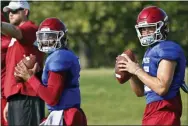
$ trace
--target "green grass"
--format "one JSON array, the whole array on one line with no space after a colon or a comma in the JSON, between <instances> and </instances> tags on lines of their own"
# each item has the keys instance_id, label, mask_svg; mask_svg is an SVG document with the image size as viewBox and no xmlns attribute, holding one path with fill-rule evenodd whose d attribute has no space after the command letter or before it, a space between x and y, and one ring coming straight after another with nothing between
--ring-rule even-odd
<instances>
[{"instance_id":1,"label":"green grass","mask_svg":"<svg viewBox=\"0 0 188 126\"><path fill-rule=\"evenodd\" d=\"M81 78L80 82L82 98L82 107L84 110L87 116L88 121L88 125L98 125L96 124L105 125L119 125L123 124L130 125L140 125L145 106L145 98L143 97L139 98L132 92L128 83L122 85L117 82L115 78L113 72L114 74L113 69L94 69L90 70L82 70L81 73ZM188 101L187 94L181 92L182 96L183 106L183 114L181 120L182 125L184 125L188 124Z\"/></svg>"}]
</instances>

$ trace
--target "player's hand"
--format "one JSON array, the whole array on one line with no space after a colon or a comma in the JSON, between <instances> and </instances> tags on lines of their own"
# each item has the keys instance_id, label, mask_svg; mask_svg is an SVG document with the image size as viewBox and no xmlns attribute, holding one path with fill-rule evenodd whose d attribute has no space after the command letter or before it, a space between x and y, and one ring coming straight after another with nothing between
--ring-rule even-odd
<instances>
[{"instance_id":1,"label":"player's hand","mask_svg":"<svg viewBox=\"0 0 188 126\"><path fill-rule=\"evenodd\" d=\"M138 63L134 62L125 54L126 55L121 55L126 58L127 61L123 60L119 61L117 66L119 69L119 71L127 71L132 74L136 74L136 71L140 69L141 69Z\"/></svg>"},{"instance_id":2,"label":"player's hand","mask_svg":"<svg viewBox=\"0 0 188 126\"><path fill-rule=\"evenodd\" d=\"M3 116L5 121L7 122L8 112L8 107L9 103L7 102L5 107L3 111L2 109L3 113Z\"/></svg>"},{"instance_id":3,"label":"player's hand","mask_svg":"<svg viewBox=\"0 0 188 126\"><path fill-rule=\"evenodd\" d=\"M15 70L14 75L20 77L25 81L26 81L37 72L38 72L40 68L38 63L35 63L34 67L32 69L28 69L25 65L22 60L17 64L17 67L16 65Z\"/></svg>"}]
</instances>

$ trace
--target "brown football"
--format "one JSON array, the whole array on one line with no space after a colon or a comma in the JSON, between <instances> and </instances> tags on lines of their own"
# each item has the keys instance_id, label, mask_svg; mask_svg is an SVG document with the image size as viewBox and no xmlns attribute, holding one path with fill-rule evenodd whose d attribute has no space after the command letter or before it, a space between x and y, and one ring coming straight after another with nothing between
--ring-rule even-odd
<instances>
[{"instance_id":1,"label":"brown football","mask_svg":"<svg viewBox=\"0 0 188 126\"><path fill-rule=\"evenodd\" d=\"M36 62L36 56L34 55L29 55L31 56L24 57L23 60L24 63L28 69L32 69L34 66Z\"/></svg>"},{"instance_id":2,"label":"brown football","mask_svg":"<svg viewBox=\"0 0 188 126\"><path fill-rule=\"evenodd\" d=\"M24 57L22 60L28 69L32 69L34 66L36 62L36 56L34 55L29 55L31 56ZM15 75L15 77L17 84L19 82L23 82L23 79L19 77L16 77Z\"/></svg>"},{"instance_id":3,"label":"brown football","mask_svg":"<svg viewBox=\"0 0 188 126\"><path fill-rule=\"evenodd\" d=\"M120 84L122 84L128 81L132 76L132 74L128 72L120 72L118 67L117 66L117 62L122 60L126 60L127 62L126 58L121 55L119 55L116 59L115 70L115 74L116 78ZM134 61L135 61L135 56L133 52L129 49L125 51L121 54L125 54L128 55L131 60Z\"/></svg>"}]
</instances>

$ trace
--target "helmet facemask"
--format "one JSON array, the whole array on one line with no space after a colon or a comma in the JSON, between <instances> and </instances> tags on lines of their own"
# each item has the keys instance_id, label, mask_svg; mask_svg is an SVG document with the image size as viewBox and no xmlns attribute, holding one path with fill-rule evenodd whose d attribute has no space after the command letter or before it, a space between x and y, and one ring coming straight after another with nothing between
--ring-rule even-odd
<instances>
[{"instance_id":1,"label":"helmet facemask","mask_svg":"<svg viewBox=\"0 0 188 126\"><path fill-rule=\"evenodd\" d=\"M39 50L46 53L50 53L53 52L58 49L62 47L62 43L61 41L65 34L63 31L51 31L53 30L48 31L44 31L40 30L42 31L37 31L36 35L37 37L37 41Z\"/></svg>"},{"instance_id":2,"label":"helmet facemask","mask_svg":"<svg viewBox=\"0 0 188 126\"><path fill-rule=\"evenodd\" d=\"M162 21L158 21L160 22L153 23L141 22L137 24L139 25L135 25L135 26L137 33L139 39L142 46L148 46L153 44L157 42L160 42L161 40L165 40L167 35L166 35L168 32L167 25L166 27L167 24ZM155 27L155 29L154 33L150 34L148 34L145 36L144 37L141 33L141 29L143 28L147 28L149 27Z\"/></svg>"}]
</instances>

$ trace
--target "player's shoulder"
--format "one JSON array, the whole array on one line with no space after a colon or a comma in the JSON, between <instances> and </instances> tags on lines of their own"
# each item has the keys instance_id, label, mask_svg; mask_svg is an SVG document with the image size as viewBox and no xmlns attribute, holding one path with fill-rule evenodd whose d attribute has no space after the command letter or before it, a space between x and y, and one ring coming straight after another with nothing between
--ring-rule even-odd
<instances>
[{"instance_id":1,"label":"player's shoulder","mask_svg":"<svg viewBox=\"0 0 188 126\"><path fill-rule=\"evenodd\" d=\"M166 40L166 41L159 42L159 47L162 48L176 47L180 47L180 46L177 42L173 41Z\"/></svg>"},{"instance_id":2,"label":"player's shoulder","mask_svg":"<svg viewBox=\"0 0 188 126\"><path fill-rule=\"evenodd\" d=\"M69 62L73 60L73 58L74 60L76 56L71 50L65 49L61 49L57 50L48 56L50 57L48 58L50 62Z\"/></svg>"},{"instance_id":3,"label":"player's shoulder","mask_svg":"<svg viewBox=\"0 0 188 126\"><path fill-rule=\"evenodd\" d=\"M161 58L171 60L177 60L184 55L183 49L181 47L177 42L171 41L163 41L159 43L158 42L158 46L157 44L155 51L156 49L157 55Z\"/></svg>"},{"instance_id":4,"label":"player's shoulder","mask_svg":"<svg viewBox=\"0 0 188 126\"><path fill-rule=\"evenodd\" d=\"M66 60L70 60L75 58L76 56L71 50L67 49L58 49L60 50L56 50L53 55L55 55L59 57L59 55L62 59Z\"/></svg>"},{"instance_id":5,"label":"player's shoulder","mask_svg":"<svg viewBox=\"0 0 188 126\"><path fill-rule=\"evenodd\" d=\"M20 29L28 29L26 28L30 29L33 28L31 29L38 30L38 26L33 22L29 20L30 21L26 21L23 25L19 26Z\"/></svg>"},{"instance_id":6,"label":"player's shoulder","mask_svg":"<svg viewBox=\"0 0 188 126\"><path fill-rule=\"evenodd\" d=\"M69 69L72 66L76 56L72 53L72 51L64 49L60 49L58 50L57 50L48 56L45 64L48 69L52 71L60 71Z\"/></svg>"},{"instance_id":7,"label":"player's shoulder","mask_svg":"<svg viewBox=\"0 0 188 126\"><path fill-rule=\"evenodd\" d=\"M180 51L183 49L181 47L177 42L173 41L165 40L167 41L163 41L159 42L159 44L155 47L158 49L160 50L158 51L162 50L166 51L164 50L169 51Z\"/></svg>"}]
</instances>

